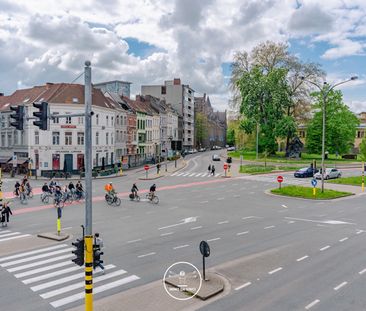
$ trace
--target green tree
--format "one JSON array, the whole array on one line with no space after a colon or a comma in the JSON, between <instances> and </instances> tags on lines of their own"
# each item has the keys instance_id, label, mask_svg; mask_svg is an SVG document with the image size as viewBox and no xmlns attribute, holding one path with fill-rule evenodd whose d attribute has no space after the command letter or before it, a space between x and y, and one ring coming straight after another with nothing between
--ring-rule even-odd
<instances>
[{"instance_id":1,"label":"green tree","mask_svg":"<svg viewBox=\"0 0 366 311\"><path fill-rule=\"evenodd\" d=\"M349 110L348 106L343 103L342 92L338 90L331 90L328 95L325 109L326 119L325 125L326 129L325 136L325 151L342 154L348 153L353 144L355 136L356 129L359 124L358 118ZM322 131L323 101L322 94L318 92L312 94L316 101L314 105L314 114L313 119L309 122L307 130L306 145L308 152L320 154L322 147Z\"/></svg>"},{"instance_id":2,"label":"green tree","mask_svg":"<svg viewBox=\"0 0 366 311\"><path fill-rule=\"evenodd\" d=\"M294 127L294 119L291 117L284 119L284 111L290 103L289 93L286 78L287 70L282 68L274 68L268 72L264 72L260 67L255 66L248 72L243 73L242 77L237 82L242 99L240 107L240 111L245 118L241 123L241 127L248 133L252 133L255 129L258 122L260 129L260 141L263 148L270 154L274 153L277 148L276 137L276 133L284 133L280 127Z\"/></svg>"},{"instance_id":3,"label":"green tree","mask_svg":"<svg viewBox=\"0 0 366 311\"><path fill-rule=\"evenodd\" d=\"M362 161L366 161L366 137L364 137L361 142L359 147L359 151L361 158Z\"/></svg>"},{"instance_id":4,"label":"green tree","mask_svg":"<svg viewBox=\"0 0 366 311\"><path fill-rule=\"evenodd\" d=\"M195 115L195 132L196 146L202 146L204 140L207 138L208 134L208 123L207 116L200 112L197 112Z\"/></svg>"},{"instance_id":5,"label":"green tree","mask_svg":"<svg viewBox=\"0 0 366 311\"><path fill-rule=\"evenodd\" d=\"M235 145L235 129L233 128L229 128L227 129L226 140L227 144L233 146Z\"/></svg>"}]
</instances>

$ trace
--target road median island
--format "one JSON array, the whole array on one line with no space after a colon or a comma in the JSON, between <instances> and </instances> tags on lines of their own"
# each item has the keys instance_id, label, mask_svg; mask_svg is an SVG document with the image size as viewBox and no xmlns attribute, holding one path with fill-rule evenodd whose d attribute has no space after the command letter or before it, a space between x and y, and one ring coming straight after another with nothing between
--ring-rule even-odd
<instances>
[{"instance_id":1,"label":"road median island","mask_svg":"<svg viewBox=\"0 0 366 311\"><path fill-rule=\"evenodd\" d=\"M246 165L241 165L239 168L239 173L251 174L252 175L264 174L274 172L293 171L298 169L298 167L282 166L274 166Z\"/></svg>"},{"instance_id":2,"label":"road median island","mask_svg":"<svg viewBox=\"0 0 366 311\"><path fill-rule=\"evenodd\" d=\"M319 200L324 200L335 199L353 195L353 193L333 190L329 189L324 189L323 194L318 188L314 197L313 192L313 188L309 187L297 186L292 185L288 186L284 186L280 188L274 189L271 190L271 193L277 195L292 197L308 199Z\"/></svg>"},{"instance_id":3,"label":"road median island","mask_svg":"<svg viewBox=\"0 0 366 311\"><path fill-rule=\"evenodd\" d=\"M327 183L339 184L343 184L348 185L357 186L361 187L362 185L362 176L354 176L350 177L346 177L330 180L327 181Z\"/></svg>"}]
</instances>

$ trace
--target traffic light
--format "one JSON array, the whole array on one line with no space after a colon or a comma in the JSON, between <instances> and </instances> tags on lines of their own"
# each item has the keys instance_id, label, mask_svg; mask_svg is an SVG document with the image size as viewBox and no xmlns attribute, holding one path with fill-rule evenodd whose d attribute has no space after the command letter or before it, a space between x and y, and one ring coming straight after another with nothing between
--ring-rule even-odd
<instances>
[{"instance_id":1,"label":"traffic light","mask_svg":"<svg viewBox=\"0 0 366 311\"><path fill-rule=\"evenodd\" d=\"M46 102L43 102L39 103L33 103L33 105L34 107L39 109L39 111L37 112L33 112L33 116L37 117L39 119L33 122L34 125L39 127L42 130L48 130L49 128L49 110L48 103Z\"/></svg>"},{"instance_id":2,"label":"traffic light","mask_svg":"<svg viewBox=\"0 0 366 311\"><path fill-rule=\"evenodd\" d=\"M10 117L16 121L10 123L10 125L14 127L18 130L23 130L24 128L24 123L25 107L23 106L11 106L10 109L11 111L15 111L15 114L11 114Z\"/></svg>"},{"instance_id":3,"label":"traffic light","mask_svg":"<svg viewBox=\"0 0 366 311\"><path fill-rule=\"evenodd\" d=\"M72 245L76 247L76 250L73 250L72 253L76 255L76 258L72 259L72 260L76 265L83 266L84 264L84 239L77 239L76 242L72 242Z\"/></svg>"},{"instance_id":4,"label":"traffic light","mask_svg":"<svg viewBox=\"0 0 366 311\"><path fill-rule=\"evenodd\" d=\"M93 250L93 267L94 269L105 261L101 260L101 256L105 253L103 251L102 253L100 246L98 245L94 245Z\"/></svg>"}]
</instances>

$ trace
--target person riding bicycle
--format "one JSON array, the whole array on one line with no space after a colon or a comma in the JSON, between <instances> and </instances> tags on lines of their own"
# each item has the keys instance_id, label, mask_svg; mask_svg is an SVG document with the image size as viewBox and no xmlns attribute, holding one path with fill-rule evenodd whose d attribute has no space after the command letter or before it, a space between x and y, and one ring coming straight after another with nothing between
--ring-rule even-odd
<instances>
[{"instance_id":1,"label":"person riding bicycle","mask_svg":"<svg viewBox=\"0 0 366 311\"><path fill-rule=\"evenodd\" d=\"M105 190L106 190L108 195L113 196L111 197L115 196L116 192L113 186L112 182L109 182L111 183L105 185Z\"/></svg>"},{"instance_id":2,"label":"person riding bicycle","mask_svg":"<svg viewBox=\"0 0 366 311\"><path fill-rule=\"evenodd\" d=\"M29 181L27 181L27 183L25 185L26 195L28 195L29 196L32 190L32 188Z\"/></svg>"},{"instance_id":3,"label":"person riding bicycle","mask_svg":"<svg viewBox=\"0 0 366 311\"><path fill-rule=\"evenodd\" d=\"M28 179L27 175L25 175L22 180L22 185L26 185L27 181L28 183Z\"/></svg>"},{"instance_id":4,"label":"person riding bicycle","mask_svg":"<svg viewBox=\"0 0 366 311\"><path fill-rule=\"evenodd\" d=\"M79 198L81 198L84 191L83 188L81 181L79 180L76 185L75 187L76 189L76 193Z\"/></svg>"},{"instance_id":5,"label":"person riding bicycle","mask_svg":"<svg viewBox=\"0 0 366 311\"><path fill-rule=\"evenodd\" d=\"M20 183L17 181L16 180L15 187L15 191L14 191L16 196L19 196L20 192L19 194Z\"/></svg>"},{"instance_id":6,"label":"person riding bicycle","mask_svg":"<svg viewBox=\"0 0 366 311\"><path fill-rule=\"evenodd\" d=\"M19 188L19 198L22 200L26 200L26 192L25 185L21 184Z\"/></svg>"},{"instance_id":7,"label":"person riding bicycle","mask_svg":"<svg viewBox=\"0 0 366 311\"><path fill-rule=\"evenodd\" d=\"M61 187L60 186L56 186L54 195L55 199L55 203L58 204L59 204L61 200L63 195L61 189Z\"/></svg>"},{"instance_id":8,"label":"person riding bicycle","mask_svg":"<svg viewBox=\"0 0 366 311\"><path fill-rule=\"evenodd\" d=\"M135 183L134 183L132 187L131 192L134 198L137 197L137 191L139 190Z\"/></svg>"},{"instance_id":9,"label":"person riding bicycle","mask_svg":"<svg viewBox=\"0 0 366 311\"><path fill-rule=\"evenodd\" d=\"M156 184L154 184L150 187L150 191L149 194L151 200L153 197L154 197L156 189Z\"/></svg>"},{"instance_id":10,"label":"person riding bicycle","mask_svg":"<svg viewBox=\"0 0 366 311\"><path fill-rule=\"evenodd\" d=\"M50 193L51 192L47 183L44 183L43 187L42 185L42 192L46 194L46 193Z\"/></svg>"},{"instance_id":11,"label":"person riding bicycle","mask_svg":"<svg viewBox=\"0 0 366 311\"><path fill-rule=\"evenodd\" d=\"M52 178L49 184L50 193L51 192L53 192L54 191L56 186L57 186L57 184Z\"/></svg>"},{"instance_id":12,"label":"person riding bicycle","mask_svg":"<svg viewBox=\"0 0 366 311\"><path fill-rule=\"evenodd\" d=\"M75 190L75 187L72 181L71 180L68 186L68 189L72 192L76 191Z\"/></svg>"}]
</instances>

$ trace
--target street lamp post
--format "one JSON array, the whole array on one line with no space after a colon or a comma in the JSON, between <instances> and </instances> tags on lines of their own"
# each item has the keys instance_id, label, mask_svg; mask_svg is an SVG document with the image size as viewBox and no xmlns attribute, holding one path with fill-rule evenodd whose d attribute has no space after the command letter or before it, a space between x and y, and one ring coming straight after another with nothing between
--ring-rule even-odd
<instances>
[{"instance_id":1,"label":"street lamp post","mask_svg":"<svg viewBox=\"0 0 366 311\"><path fill-rule=\"evenodd\" d=\"M336 87L342 84L358 79L358 77L356 76L352 76L351 78L341 82L331 85L324 81L322 86L312 81L304 79L306 78L301 76L301 80L305 81L315 86L319 89L320 93L322 96L322 149L321 170L321 191L323 194L324 190L324 173L325 169L324 165L325 153L325 136L326 126L325 128L326 120L326 109L327 99L330 92Z\"/></svg>"}]
</instances>

